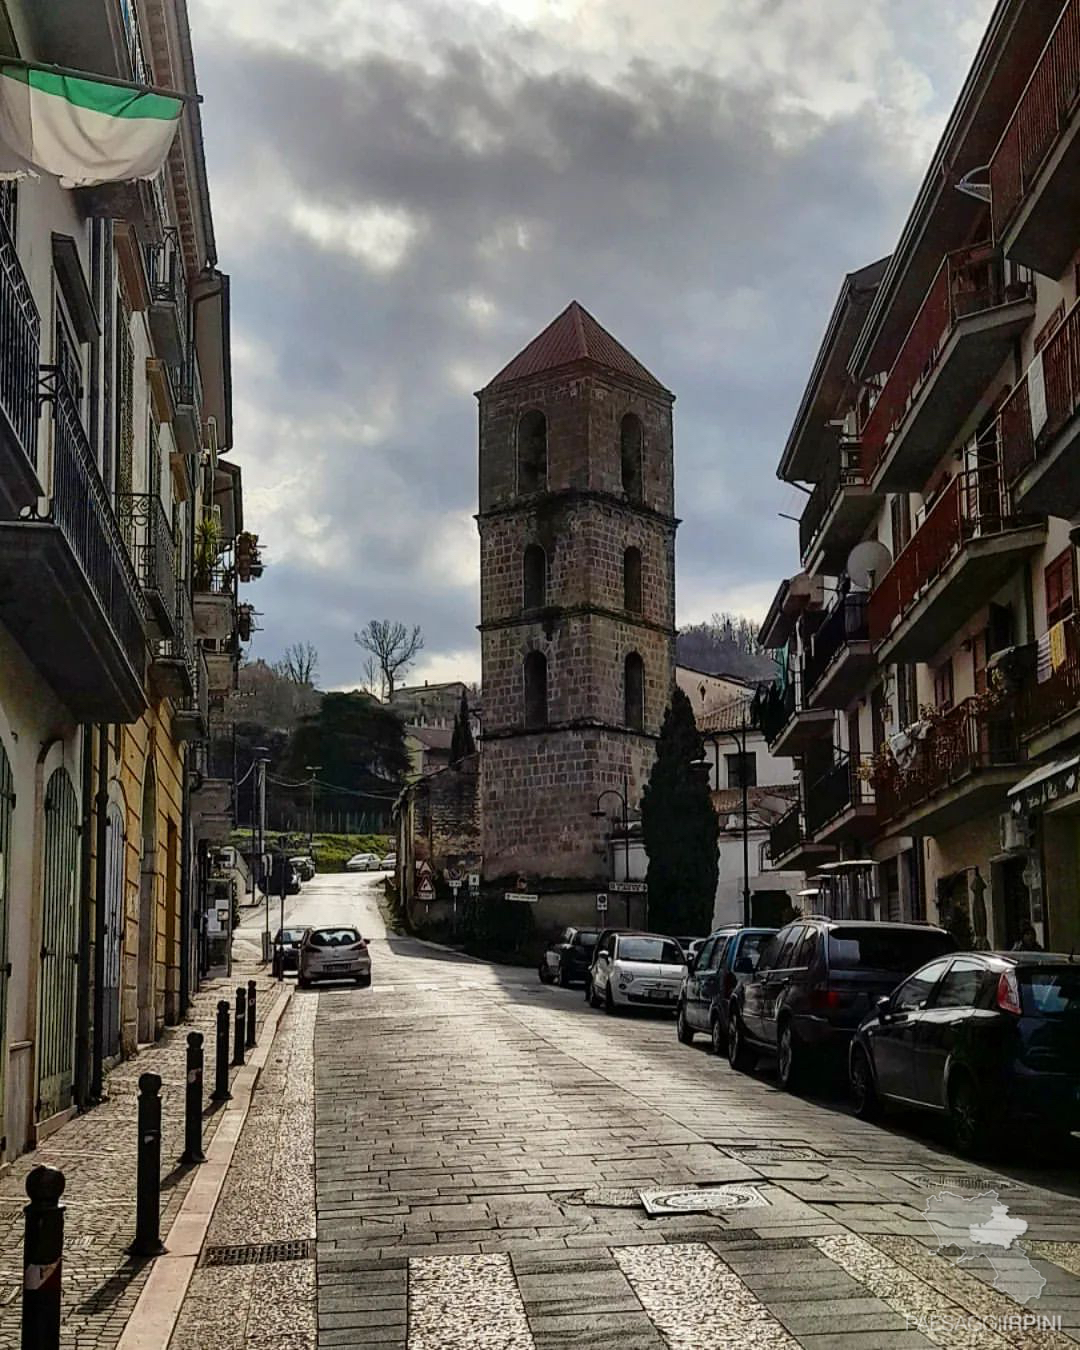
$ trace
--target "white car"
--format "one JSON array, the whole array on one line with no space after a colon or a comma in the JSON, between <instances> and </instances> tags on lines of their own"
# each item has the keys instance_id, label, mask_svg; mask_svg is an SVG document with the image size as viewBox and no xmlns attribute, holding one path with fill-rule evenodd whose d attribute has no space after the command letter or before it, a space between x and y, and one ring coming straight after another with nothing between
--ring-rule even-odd
<instances>
[{"instance_id":1,"label":"white car","mask_svg":"<svg viewBox=\"0 0 1080 1350\"><path fill-rule=\"evenodd\" d=\"M346 871L376 871L380 869L380 860L378 856L372 853L358 853L349 858L345 865Z\"/></svg>"},{"instance_id":2,"label":"white car","mask_svg":"<svg viewBox=\"0 0 1080 1350\"><path fill-rule=\"evenodd\" d=\"M395 854L388 854L382 859L381 866L382 870L391 872L396 871L397 860Z\"/></svg>"},{"instance_id":3,"label":"white car","mask_svg":"<svg viewBox=\"0 0 1080 1350\"><path fill-rule=\"evenodd\" d=\"M300 947L298 966L298 986L304 988L320 979L350 979L364 985L371 984L372 963L367 943L356 928L341 926L309 929L304 935Z\"/></svg>"},{"instance_id":4,"label":"white car","mask_svg":"<svg viewBox=\"0 0 1080 1350\"><path fill-rule=\"evenodd\" d=\"M603 1004L609 1014L630 1005L675 1008L687 973L686 959L680 945L673 938L647 933L609 931L601 935L587 978L586 998L593 1007Z\"/></svg>"}]
</instances>

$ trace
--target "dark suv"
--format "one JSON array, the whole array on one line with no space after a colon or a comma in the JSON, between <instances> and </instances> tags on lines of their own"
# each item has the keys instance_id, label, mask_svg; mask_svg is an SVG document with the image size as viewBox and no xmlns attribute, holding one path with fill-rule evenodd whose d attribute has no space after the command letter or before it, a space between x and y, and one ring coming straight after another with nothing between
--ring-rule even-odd
<instances>
[{"instance_id":1,"label":"dark suv","mask_svg":"<svg viewBox=\"0 0 1080 1350\"><path fill-rule=\"evenodd\" d=\"M789 1091L798 1091L811 1059L827 1052L845 1055L852 1033L880 997L889 993L905 978L928 961L955 950L956 943L944 929L922 924L843 920L814 916L793 921L767 941L754 975L737 989L729 1005L728 1056L733 1069L748 1070L759 1054L776 1055L780 1084Z\"/></svg>"},{"instance_id":2,"label":"dark suv","mask_svg":"<svg viewBox=\"0 0 1080 1350\"><path fill-rule=\"evenodd\" d=\"M539 977L542 983L557 982L564 987L574 983L584 983L599 935L599 930L571 927L564 930L556 940L550 943L541 957L538 970Z\"/></svg>"},{"instance_id":3,"label":"dark suv","mask_svg":"<svg viewBox=\"0 0 1080 1350\"><path fill-rule=\"evenodd\" d=\"M708 1033L715 1054L727 1054L728 1010L737 987L754 974L762 950L777 930L773 928L744 928L732 926L715 931L705 942L691 961L677 1010L677 1037L682 1044L692 1044L697 1032Z\"/></svg>"}]
</instances>

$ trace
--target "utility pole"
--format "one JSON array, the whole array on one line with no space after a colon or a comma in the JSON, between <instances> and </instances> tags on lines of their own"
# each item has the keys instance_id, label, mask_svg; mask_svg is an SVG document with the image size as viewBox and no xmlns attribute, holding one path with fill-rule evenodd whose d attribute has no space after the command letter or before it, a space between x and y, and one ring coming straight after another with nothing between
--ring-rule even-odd
<instances>
[{"instance_id":1,"label":"utility pole","mask_svg":"<svg viewBox=\"0 0 1080 1350\"><path fill-rule=\"evenodd\" d=\"M266 767L269 758L266 746L255 747L255 784L257 812L257 833L256 856L254 860L254 883L256 887L264 883L265 905L265 942L269 945L269 881L262 876L265 847L266 805Z\"/></svg>"},{"instance_id":2,"label":"utility pole","mask_svg":"<svg viewBox=\"0 0 1080 1350\"><path fill-rule=\"evenodd\" d=\"M310 790L309 807L309 851L313 851L314 815L316 776L323 766L319 765L306 765L305 769L311 775L309 785Z\"/></svg>"}]
</instances>

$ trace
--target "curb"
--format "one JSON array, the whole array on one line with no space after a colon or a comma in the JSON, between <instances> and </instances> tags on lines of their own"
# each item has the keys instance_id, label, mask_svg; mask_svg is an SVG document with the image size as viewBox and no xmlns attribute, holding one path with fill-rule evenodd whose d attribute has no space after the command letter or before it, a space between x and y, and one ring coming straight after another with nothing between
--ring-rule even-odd
<instances>
[{"instance_id":1,"label":"curb","mask_svg":"<svg viewBox=\"0 0 1080 1350\"><path fill-rule=\"evenodd\" d=\"M293 985L288 985L264 1019L259 1043L232 1080L232 1099L227 1102L214 1137L206 1149L207 1162L201 1163L178 1213L164 1239L167 1252L155 1260L118 1343L117 1350L161 1350L169 1343L209 1228L262 1069L273 1045L277 1028L293 994Z\"/></svg>"}]
</instances>

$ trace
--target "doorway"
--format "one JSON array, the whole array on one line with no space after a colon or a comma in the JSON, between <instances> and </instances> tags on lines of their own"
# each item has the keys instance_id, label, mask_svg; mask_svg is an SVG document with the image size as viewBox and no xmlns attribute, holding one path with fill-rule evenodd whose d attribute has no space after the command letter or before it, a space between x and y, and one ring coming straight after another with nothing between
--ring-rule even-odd
<instances>
[{"instance_id":1,"label":"doorway","mask_svg":"<svg viewBox=\"0 0 1080 1350\"><path fill-rule=\"evenodd\" d=\"M142 826L137 987L137 1039L141 1044L154 1040L155 1022L155 966L157 887L156 802L156 784L152 767L148 766L144 788L141 820Z\"/></svg>"},{"instance_id":2,"label":"doorway","mask_svg":"<svg viewBox=\"0 0 1080 1350\"><path fill-rule=\"evenodd\" d=\"M106 1058L115 1058L120 1054L121 1036L120 1011L125 865L125 828L122 810L114 803L109 806L107 817L103 938L102 1052Z\"/></svg>"},{"instance_id":3,"label":"doorway","mask_svg":"<svg viewBox=\"0 0 1080 1350\"><path fill-rule=\"evenodd\" d=\"M38 1022L38 1088L37 1117L40 1122L70 1108L73 1099L75 1034L74 1029L79 954L78 895L80 841L77 798L67 771L62 767L55 769L47 783L45 800L43 903L40 961Z\"/></svg>"}]
</instances>

